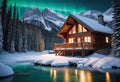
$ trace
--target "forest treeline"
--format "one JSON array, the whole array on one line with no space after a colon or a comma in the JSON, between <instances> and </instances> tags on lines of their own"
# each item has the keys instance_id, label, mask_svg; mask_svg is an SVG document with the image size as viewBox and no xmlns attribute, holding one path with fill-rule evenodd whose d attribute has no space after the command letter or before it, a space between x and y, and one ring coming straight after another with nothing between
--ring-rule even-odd
<instances>
[{"instance_id":1,"label":"forest treeline","mask_svg":"<svg viewBox=\"0 0 120 82\"><path fill-rule=\"evenodd\" d=\"M1 23L3 35L2 39L3 38L2 42L3 44L2 46L3 50L7 51L11 53L18 52L24 52L33 50L36 51L40 51L44 50L44 40L42 36L41 29L37 27L34 25L28 24L24 22L24 18L21 22L19 19L19 14L16 7L16 2L13 8L12 6L8 7L7 6L7 0L3 0L1 10Z\"/></svg>"}]
</instances>

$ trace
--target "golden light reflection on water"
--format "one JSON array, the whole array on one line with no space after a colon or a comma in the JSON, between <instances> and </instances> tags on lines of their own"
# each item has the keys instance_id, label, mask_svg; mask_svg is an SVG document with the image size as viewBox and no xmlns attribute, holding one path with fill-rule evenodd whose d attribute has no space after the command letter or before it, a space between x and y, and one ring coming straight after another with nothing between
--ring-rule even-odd
<instances>
[{"instance_id":1,"label":"golden light reflection on water","mask_svg":"<svg viewBox=\"0 0 120 82\"><path fill-rule=\"evenodd\" d=\"M78 75L78 70L75 69L75 76L77 79Z\"/></svg>"},{"instance_id":2,"label":"golden light reflection on water","mask_svg":"<svg viewBox=\"0 0 120 82\"><path fill-rule=\"evenodd\" d=\"M64 74L64 82L70 82L70 76L69 69L65 69Z\"/></svg>"},{"instance_id":3,"label":"golden light reflection on water","mask_svg":"<svg viewBox=\"0 0 120 82\"><path fill-rule=\"evenodd\" d=\"M106 75L106 82L111 82L110 75L109 71L108 73L107 71L105 75Z\"/></svg>"},{"instance_id":4,"label":"golden light reflection on water","mask_svg":"<svg viewBox=\"0 0 120 82\"><path fill-rule=\"evenodd\" d=\"M75 77L75 80L73 81L78 82L93 82L92 75L90 71L79 70L75 69L73 72ZM63 81L66 82L70 82L73 76L74 75L70 75L72 74L70 70L69 69L65 69L62 71L64 75L63 76ZM60 73L62 72L60 70L52 69L50 71L50 77L53 78L54 82L56 82L56 80L59 76L59 72ZM107 79L110 78L107 73L106 76ZM108 80L106 80L106 82L111 82ZM57 76L58 76L58 77L57 78Z\"/></svg>"},{"instance_id":5,"label":"golden light reflection on water","mask_svg":"<svg viewBox=\"0 0 120 82\"><path fill-rule=\"evenodd\" d=\"M92 76L91 72L87 71L86 72L86 82L92 82Z\"/></svg>"},{"instance_id":6,"label":"golden light reflection on water","mask_svg":"<svg viewBox=\"0 0 120 82\"><path fill-rule=\"evenodd\" d=\"M50 77L54 76L53 75L53 70L51 68L50 73Z\"/></svg>"},{"instance_id":7,"label":"golden light reflection on water","mask_svg":"<svg viewBox=\"0 0 120 82\"><path fill-rule=\"evenodd\" d=\"M57 75L57 73L55 69L53 72L54 74L53 79L54 77L54 81L56 81Z\"/></svg>"},{"instance_id":8,"label":"golden light reflection on water","mask_svg":"<svg viewBox=\"0 0 120 82\"><path fill-rule=\"evenodd\" d=\"M54 80L54 82L56 82L57 75L57 71L52 69L50 71L50 78L51 76Z\"/></svg>"},{"instance_id":9,"label":"golden light reflection on water","mask_svg":"<svg viewBox=\"0 0 120 82\"><path fill-rule=\"evenodd\" d=\"M79 77L79 82L92 82L93 80L92 81L92 76L91 72L82 70L80 70L79 73L80 79Z\"/></svg>"},{"instance_id":10,"label":"golden light reflection on water","mask_svg":"<svg viewBox=\"0 0 120 82\"><path fill-rule=\"evenodd\" d=\"M79 81L80 82L86 82L85 75L85 73L82 69L79 73L80 76Z\"/></svg>"}]
</instances>

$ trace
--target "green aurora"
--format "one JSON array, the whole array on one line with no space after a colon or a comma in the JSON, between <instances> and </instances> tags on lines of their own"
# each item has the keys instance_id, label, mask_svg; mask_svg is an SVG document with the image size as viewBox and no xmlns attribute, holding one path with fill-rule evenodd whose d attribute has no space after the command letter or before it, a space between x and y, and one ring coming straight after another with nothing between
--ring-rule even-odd
<instances>
[{"instance_id":1,"label":"green aurora","mask_svg":"<svg viewBox=\"0 0 120 82\"><path fill-rule=\"evenodd\" d=\"M42 11L46 8L49 8L57 12L59 12L65 15L69 15L71 13L79 14L81 12L89 10L96 10L104 12L105 11L109 8L111 7L112 0L8 0L8 8L11 4L11 6L14 6L16 1L16 5L20 14L22 17L22 13L23 14L25 9L32 8L39 8L40 11ZM0 4L2 1L3 0L0 0Z\"/></svg>"}]
</instances>

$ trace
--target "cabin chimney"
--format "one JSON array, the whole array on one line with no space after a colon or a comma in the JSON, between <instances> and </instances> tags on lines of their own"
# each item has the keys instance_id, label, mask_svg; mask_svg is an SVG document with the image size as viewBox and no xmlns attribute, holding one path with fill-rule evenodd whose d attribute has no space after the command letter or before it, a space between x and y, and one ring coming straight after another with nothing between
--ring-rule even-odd
<instances>
[{"instance_id":1,"label":"cabin chimney","mask_svg":"<svg viewBox=\"0 0 120 82\"><path fill-rule=\"evenodd\" d=\"M98 21L100 24L105 26L104 17L103 15L98 15Z\"/></svg>"}]
</instances>

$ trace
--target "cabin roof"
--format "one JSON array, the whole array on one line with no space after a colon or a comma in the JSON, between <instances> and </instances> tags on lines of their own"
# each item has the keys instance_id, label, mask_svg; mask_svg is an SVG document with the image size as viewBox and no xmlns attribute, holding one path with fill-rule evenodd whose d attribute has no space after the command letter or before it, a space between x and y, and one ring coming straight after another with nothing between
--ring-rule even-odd
<instances>
[{"instance_id":1,"label":"cabin roof","mask_svg":"<svg viewBox=\"0 0 120 82\"><path fill-rule=\"evenodd\" d=\"M86 28L90 29L91 30L96 32L107 33L107 34L112 34L113 33L113 30L110 27L102 25L98 21L85 17L76 14L70 14L70 16L67 18L71 17L76 20L77 22L81 23L86 26ZM58 34L65 30L63 30L65 28L65 23ZM67 21L68 19L66 20ZM66 30L67 30L67 27ZM65 22L66 23L66 22Z\"/></svg>"}]
</instances>

